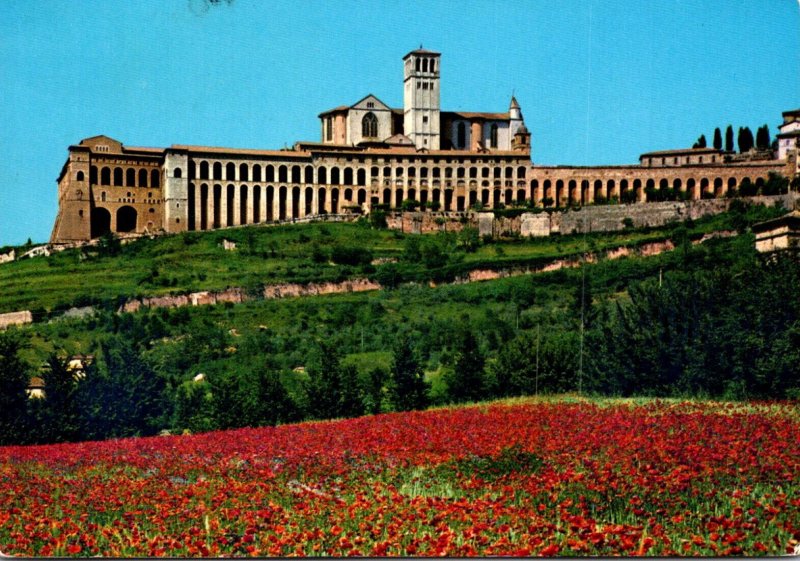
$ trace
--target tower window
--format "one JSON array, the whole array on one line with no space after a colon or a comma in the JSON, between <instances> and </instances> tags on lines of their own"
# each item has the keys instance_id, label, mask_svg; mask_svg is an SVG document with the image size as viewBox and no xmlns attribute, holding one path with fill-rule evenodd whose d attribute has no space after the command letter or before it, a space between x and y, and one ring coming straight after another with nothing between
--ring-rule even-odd
<instances>
[{"instance_id":1,"label":"tower window","mask_svg":"<svg viewBox=\"0 0 800 561\"><path fill-rule=\"evenodd\" d=\"M376 117L371 111L363 117L362 122L362 136L368 138L374 138L378 136L378 122Z\"/></svg>"},{"instance_id":2,"label":"tower window","mask_svg":"<svg viewBox=\"0 0 800 561\"><path fill-rule=\"evenodd\" d=\"M427 59L423 59L422 67L422 71L425 72L429 71L428 70L428 61Z\"/></svg>"},{"instance_id":3,"label":"tower window","mask_svg":"<svg viewBox=\"0 0 800 561\"><path fill-rule=\"evenodd\" d=\"M420 59L416 59L416 70L418 73L421 69L421 61Z\"/></svg>"},{"instance_id":4,"label":"tower window","mask_svg":"<svg viewBox=\"0 0 800 561\"><path fill-rule=\"evenodd\" d=\"M491 128L490 137L490 146L493 148L497 148L498 142L498 128L497 124L492 124Z\"/></svg>"},{"instance_id":5,"label":"tower window","mask_svg":"<svg viewBox=\"0 0 800 561\"><path fill-rule=\"evenodd\" d=\"M435 72L435 59L431 59L430 64L430 71L431 73Z\"/></svg>"},{"instance_id":6,"label":"tower window","mask_svg":"<svg viewBox=\"0 0 800 561\"><path fill-rule=\"evenodd\" d=\"M423 116L422 120L424 124L425 123L428 123L428 116Z\"/></svg>"},{"instance_id":7,"label":"tower window","mask_svg":"<svg viewBox=\"0 0 800 561\"><path fill-rule=\"evenodd\" d=\"M368 104L366 104L368 108L374 108L374 102L370 102L372 101L368 102L366 103Z\"/></svg>"}]
</instances>

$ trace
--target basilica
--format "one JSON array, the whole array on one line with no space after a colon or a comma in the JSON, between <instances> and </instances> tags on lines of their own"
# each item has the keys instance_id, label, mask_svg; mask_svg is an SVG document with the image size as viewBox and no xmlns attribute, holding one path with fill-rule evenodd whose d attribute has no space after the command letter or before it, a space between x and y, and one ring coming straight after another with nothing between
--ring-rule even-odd
<instances>
[{"instance_id":1,"label":"basilica","mask_svg":"<svg viewBox=\"0 0 800 561\"><path fill-rule=\"evenodd\" d=\"M531 134L525 124L520 105L512 95L507 111L494 113L445 111L440 108L440 53L420 48L403 56L403 108L391 108L374 95L319 113L321 138L316 142L297 142L291 149L263 150L173 144L167 148L131 147L104 135L87 138L70 147L58 180L58 212L50 242L56 244L87 241L110 232L121 235L202 230L305 218L326 214L366 214L379 205L391 209L408 207L408 200L422 212L454 213L519 205L552 208L600 203L647 203L647 193L668 187L691 199L724 196L745 181L764 184L770 172L792 175L798 174L797 149L800 121L798 110L784 113L778 154L765 158L738 159L721 150L705 148L643 153L638 165L602 166L536 166L531 161Z\"/></svg>"}]
</instances>

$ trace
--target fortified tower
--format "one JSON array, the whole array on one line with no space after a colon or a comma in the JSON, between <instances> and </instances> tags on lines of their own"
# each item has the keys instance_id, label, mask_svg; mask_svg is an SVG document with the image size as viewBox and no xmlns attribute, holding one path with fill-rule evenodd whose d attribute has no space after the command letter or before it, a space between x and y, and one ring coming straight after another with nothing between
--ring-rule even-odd
<instances>
[{"instance_id":1,"label":"fortified tower","mask_svg":"<svg viewBox=\"0 0 800 561\"><path fill-rule=\"evenodd\" d=\"M413 141L417 149L440 150L440 53L427 50L420 48L409 53L403 58L404 64L404 134Z\"/></svg>"}]
</instances>

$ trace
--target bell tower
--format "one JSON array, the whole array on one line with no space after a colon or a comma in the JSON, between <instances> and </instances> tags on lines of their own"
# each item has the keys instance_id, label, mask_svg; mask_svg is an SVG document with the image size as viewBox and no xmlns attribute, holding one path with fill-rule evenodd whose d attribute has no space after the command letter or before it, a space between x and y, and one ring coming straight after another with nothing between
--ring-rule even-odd
<instances>
[{"instance_id":1,"label":"bell tower","mask_svg":"<svg viewBox=\"0 0 800 561\"><path fill-rule=\"evenodd\" d=\"M421 48L410 52L404 58L404 134L413 141L417 149L440 150L440 53L427 50Z\"/></svg>"}]
</instances>

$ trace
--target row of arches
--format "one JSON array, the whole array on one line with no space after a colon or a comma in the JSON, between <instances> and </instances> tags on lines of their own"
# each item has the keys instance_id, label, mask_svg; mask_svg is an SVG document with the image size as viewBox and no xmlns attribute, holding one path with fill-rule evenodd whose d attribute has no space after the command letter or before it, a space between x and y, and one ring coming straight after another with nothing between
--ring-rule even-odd
<instances>
[{"instance_id":1,"label":"row of arches","mask_svg":"<svg viewBox=\"0 0 800 561\"><path fill-rule=\"evenodd\" d=\"M92 165L90 168L90 178L89 180L91 185L136 187L154 187L156 188L160 186L160 169L155 169L133 168L112 167L104 166L98 170L97 166ZM76 174L76 181L85 181L84 172L80 169Z\"/></svg>"},{"instance_id":2,"label":"row of arches","mask_svg":"<svg viewBox=\"0 0 800 561\"><path fill-rule=\"evenodd\" d=\"M744 177L740 180L733 176L726 179L718 176L713 178L705 177L699 179L689 178L684 182L681 178L642 179L623 179L618 182L613 179L605 180L552 180L548 179L540 182L536 178L530 182L529 198L538 204L548 206L566 206L576 204L588 204L605 200L615 200L621 202L649 202L682 198L695 200L703 198L726 196L727 192L737 190L742 183L753 181L748 177ZM758 176L754 182L757 188L763 186L765 179Z\"/></svg>"},{"instance_id":3,"label":"row of arches","mask_svg":"<svg viewBox=\"0 0 800 561\"><path fill-rule=\"evenodd\" d=\"M101 207L95 207L91 209L90 226L90 234L91 238L98 238L112 231L112 214L108 209ZM117 209L115 216L115 227L113 231L120 233L136 232L137 226L138 214L135 208L126 205Z\"/></svg>"},{"instance_id":4,"label":"row of arches","mask_svg":"<svg viewBox=\"0 0 800 561\"><path fill-rule=\"evenodd\" d=\"M202 161L197 165L194 160L189 162L189 178L203 180L268 182L366 186L368 178L397 178L408 177L431 178L463 178L526 179L528 167L524 166L419 166L373 166L354 168L349 167L300 165L267 165L240 163L238 166L232 162L227 163ZM180 168L176 168L175 176L180 178Z\"/></svg>"}]
</instances>

